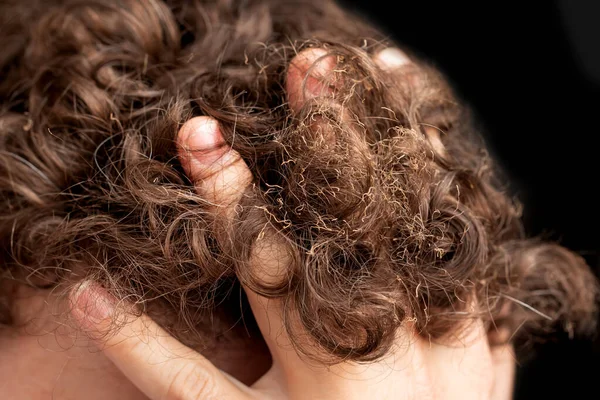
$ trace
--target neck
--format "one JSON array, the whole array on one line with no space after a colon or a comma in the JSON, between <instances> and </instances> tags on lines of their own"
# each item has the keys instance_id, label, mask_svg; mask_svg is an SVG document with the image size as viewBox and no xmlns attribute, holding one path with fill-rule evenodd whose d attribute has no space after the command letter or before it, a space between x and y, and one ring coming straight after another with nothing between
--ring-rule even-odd
<instances>
[{"instance_id":1,"label":"neck","mask_svg":"<svg viewBox=\"0 0 600 400\"><path fill-rule=\"evenodd\" d=\"M53 399L76 399L103 400L114 399L141 400L146 398L103 354L88 338L78 332L72 325L68 317L68 303L65 297L58 294L17 285L11 288L12 313L14 320L10 327L0 327L0 392L5 400L20 399L40 400ZM256 339L239 342L206 356L221 369L245 383L252 383L269 368L268 354Z\"/></svg>"}]
</instances>

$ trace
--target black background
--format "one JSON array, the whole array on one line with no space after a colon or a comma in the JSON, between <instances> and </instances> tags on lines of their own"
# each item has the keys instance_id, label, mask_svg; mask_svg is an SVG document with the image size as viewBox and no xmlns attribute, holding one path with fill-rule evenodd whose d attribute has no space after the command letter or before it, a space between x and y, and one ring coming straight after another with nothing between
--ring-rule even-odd
<instances>
[{"instance_id":1,"label":"black background","mask_svg":"<svg viewBox=\"0 0 600 400\"><path fill-rule=\"evenodd\" d=\"M600 2L586 1L503 2L496 4L485 2L466 4L450 1L435 3L421 1L405 2L389 2L378 0L346 0L339 3L365 16L393 38L432 61L450 79L458 93L475 111L493 153L511 178L513 191L524 204L525 223L528 233L554 240L584 256L596 273L600 276L600 260L599 256L600 204L597 197L599 148L597 137L600 133ZM597 387L600 380L600 341L589 339L568 340L560 336L557 342L543 345L533 352L533 359L518 367L515 399L577 399L600 398Z\"/></svg>"}]
</instances>

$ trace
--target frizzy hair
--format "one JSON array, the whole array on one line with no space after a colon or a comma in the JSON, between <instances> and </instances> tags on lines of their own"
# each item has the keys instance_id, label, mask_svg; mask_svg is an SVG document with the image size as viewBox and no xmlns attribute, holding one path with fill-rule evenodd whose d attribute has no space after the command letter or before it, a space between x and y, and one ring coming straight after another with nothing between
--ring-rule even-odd
<instances>
[{"instance_id":1,"label":"frizzy hair","mask_svg":"<svg viewBox=\"0 0 600 400\"><path fill-rule=\"evenodd\" d=\"M423 62L390 72L376 67L371 56L393 44L381 33L328 1L172 1L146 0L23 2L14 0L1 7L0 156L0 270L2 277L44 289L66 290L86 278L94 278L117 297L131 299L183 342L201 348L221 325L248 313L230 305L239 300L239 281L265 296L283 299L286 328L298 351L326 362L374 360L388 352L399 325L410 319L422 335L441 339L473 315L482 318L491 331L502 328L523 336L549 332L558 327L576 332L592 332L595 321L596 281L581 257L558 245L524 237L519 204L506 193L502 176L490 158L465 106L460 105L442 76ZM174 138L184 121L199 115L215 117L227 142L242 155L255 177L245 192L232 221L212 212L181 169ZM285 80L290 61L300 50L319 46L335 57L337 65L329 78L336 86L335 94L316 97L293 113L287 103ZM253 249L268 233L286 239L286 274L278 282L261 282L249 265ZM9 290L1 294L4 322L10 325L11 297ZM435 129L443 146L434 146L428 126Z\"/></svg>"}]
</instances>

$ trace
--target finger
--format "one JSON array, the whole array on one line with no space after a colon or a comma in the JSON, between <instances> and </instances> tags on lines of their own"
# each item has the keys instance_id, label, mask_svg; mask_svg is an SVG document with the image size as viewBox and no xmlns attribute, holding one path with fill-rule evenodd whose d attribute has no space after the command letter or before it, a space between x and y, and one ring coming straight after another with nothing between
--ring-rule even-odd
<instances>
[{"instance_id":1,"label":"finger","mask_svg":"<svg viewBox=\"0 0 600 400\"><path fill-rule=\"evenodd\" d=\"M383 50L374 56L374 62L383 70L389 72L399 72L403 74L403 79L407 80L411 86L416 87L419 83L419 76L415 65L407 55L397 48L391 47ZM441 140L440 134L440 130L434 126L423 124L423 130L433 149L439 154L445 154L445 148Z\"/></svg>"},{"instance_id":2,"label":"finger","mask_svg":"<svg viewBox=\"0 0 600 400\"><path fill-rule=\"evenodd\" d=\"M226 145L215 120L208 117L195 117L186 122L180 130L177 139L182 166L190 179L195 182L196 190L207 198L215 208L231 212L239 199L244 189L251 181L251 173L239 154ZM284 245L274 232L270 232L254 246L252 261L255 276L264 284L281 278L284 272L280 270L281 263L285 255ZM267 332L281 332L283 324L276 314L280 307L270 307L268 313L263 305L262 298L249 290L244 286L255 314L265 317L258 317L259 325Z\"/></svg>"},{"instance_id":3,"label":"finger","mask_svg":"<svg viewBox=\"0 0 600 400\"><path fill-rule=\"evenodd\" d=\"M481 393L489 393L493 381L492 362L486 333L482 320L466 321L464 326L456 327L453 334L437 342L430 343L423 339L426 357L430 371L435 378L435 390L444 395L439 398L450 399L462 399L481 398Z\"/></svg>"},{"instance_id":4,"label":"finger","mask_svg":"<svg viewBox=\"0 0 600 400\"><path fill-rule=\"evenodd\" d=\"M298 112L307 101L317 97L332 94L336 86L329 78L337 63L335 56L331 55L323 48L309 48L298 53L291 61L287 72L286 83L287 100L293 112ZM259 241L254 245L252 260L255 274L263 283L270 284L276 283L284 276L289 259L289 255L286 250L286 241L274 231L268 229L263 240ZM327 138L326 142L332 142L334 138L329 135L320 119L315 119L311 125L311 129L320 131Z\"/></svg>"},{"instance_id":5,"label":"finger","mask_svg":"<svg viewBox=\"0 0 600 400\"><path fill-rule=\"evenodd\" d=\"M117 318L126 314L117 313L116 300L97 284L85 282L72 292L70 298L73 317L86 334L99 345L103 352L145 395L154 400L165 399L247 399L242 386L229 379L208 361L198 353L180 343L145 315L128 321L117 322Z\"/></svg>"},{"instance_id":6,"label":"finger","mask_svg":"<svg viewBox=\"0 0 600 400\"><path fill-rule=\"evenodd\" d=\"M331 95L334 91L335 83L334 76L331 74L337 64L336 57L328 54L326 50L322 48L309 48L298 53L291 61L288 70L286 82L286 89L289 105L293 112L298 112L307 101L317 97Z\"/></svg>"},{"instance_id":7,"label":"finger","mask_svg":"<svg viewBox=\"0 0 600 400\"><path fill-rule=\"evenodd\" d=\"M197 192L203 195L215 208L230 212L238 201L244 189L252 181L251 173L239 154L226 145L215 120L208 117L195 117L186 122L179 131L177 138L181 163L187 175L195 184ZM280 342L276 342L277 333L283 333L283 323L279 316L280 302L276 300L272 302L244 287L256 319L274 358L278 360L283 352ZM281 259L279 251L285 249L282 243L273 244L276 233L269 233L254 247L252 265L258 278L263 282L267 282L271 279L277 279L282 276L277 270ZM211 377L215 374L213 369L205 369ZM124 367L130 360L124 360ZM208 363L203 358L200 363ZM144 324L143 318L138 324ZM183 368L176 365L174 369Z\"/></svg>"},{"instance_id":8,"label":"finger","mask_svg":"<svg viewBox=\"0 0 600 400\"><path fill-rule=\"evenodd\" d=\"M491 400L509 400L513 398L514 381L516 366L516 359L512 345L508 344L505 345L492 347L491 351L492 357L494 376L494 380L491 397Z\"/></svg>"},{"instance_id":9,"label":"finger","mask_svg":"<svg viewBox=\"0 0 600 400\"><path fill-rule=\"evenodd\" d=\"M384 70L389 71L393 71L401 67L409 65L411 62L410 58L402 51L394 47L390 47L383 50L374 56L374 61L378 66Z\"/></svg>"},{"instance_id":10,"label":"finger","mask_svg":"<svg viewBox=\"0 0 600 400\"><path fill-rule=\"evenodd\" d=\"M335 79L333 72L337 64L337 58L323 48L308 48L298 53L290 62L285 82L288 104L293 112L298 112L310 100L319 97L332 95L341 81ZM262 282L272 284L279 282L287 270L287 265L290 259L287 250L287 242L275 232L268 230L263 240L256 243L253 250L252 263L255 270L255 276L259 277ZM335 137L321 117L317 117L311 121L309 129L321 136L324 144L331 144L335 142ZM279 318L273 318L277 322Z\"/></svg>"},{"instance_id":11,"label":"finger","mask_svg":"<svg viewBox=\"0 0 600 400\"><path fill-rule=\"evenodd\" d=\"M252 180L252 175L244 160L240 157L239 153L226 144L216 120L205 116L191 118L182 126L177 136L180 160L187 175L195 184L196 190L211 204L214 210L229 213L238 202L243 192Z\"/></svg>"},{"instance_id":12,"label":"finger","mask_svg":"<svg viewBox=\"0 0 600 400\"><path fill-rule=\"evenodd\" d=\"M273 367L270 373L281 371L288 377L287 383L289 387L303 387L306 392L308 382L315 382L315 377L319 376L324 379L323 370L315 371L316 366L305 363L296 352L291 339L284 326L283 304L281 299L269 299L247 290L248 299L254 315L272 355ZM335 75L334 71L337 65L337 58L322 48L309 48L298 53L290 62L286 78L285 87L289 107L293 113L299 113L305 105L313 99L333 96L342 82ZM275 229L266 228L262 239L255 243L252 254L252 267L254 276L263 283L273 285L281 282L289 271L289 265L292 259L288 251L288 243ZM313 139L322 138L324 146L335 144L336 138L333 130L329 128L327 120L320 115L310 116L309 129L315 134ZM287 325L297 332L303 329L293 312L287 312L285 317ZM342 371L338 371L338 379Z\"/></svg>"}]
</instances>

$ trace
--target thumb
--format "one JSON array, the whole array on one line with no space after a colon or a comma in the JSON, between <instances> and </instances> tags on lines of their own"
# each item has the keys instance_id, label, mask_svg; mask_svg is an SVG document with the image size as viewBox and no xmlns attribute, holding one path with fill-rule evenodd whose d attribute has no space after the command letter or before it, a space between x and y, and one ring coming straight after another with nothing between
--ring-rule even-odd
<instances>
[{"instance_id":1,"label":"thumb","mask_svg":"<svg viewBox=\"0 0 600 400\"><path fill-rule=\"evenodd\" d=\"M222 372L201 355L177 341L145 314L135 317L125 311L124 304L118 304L116 299L97 284L85 281L70 294L71 313L78 325L100 348L103 352L123 373L132 382L151 400L177 399L248 399L248 388Z\"/></svg>"}]
</instances>

